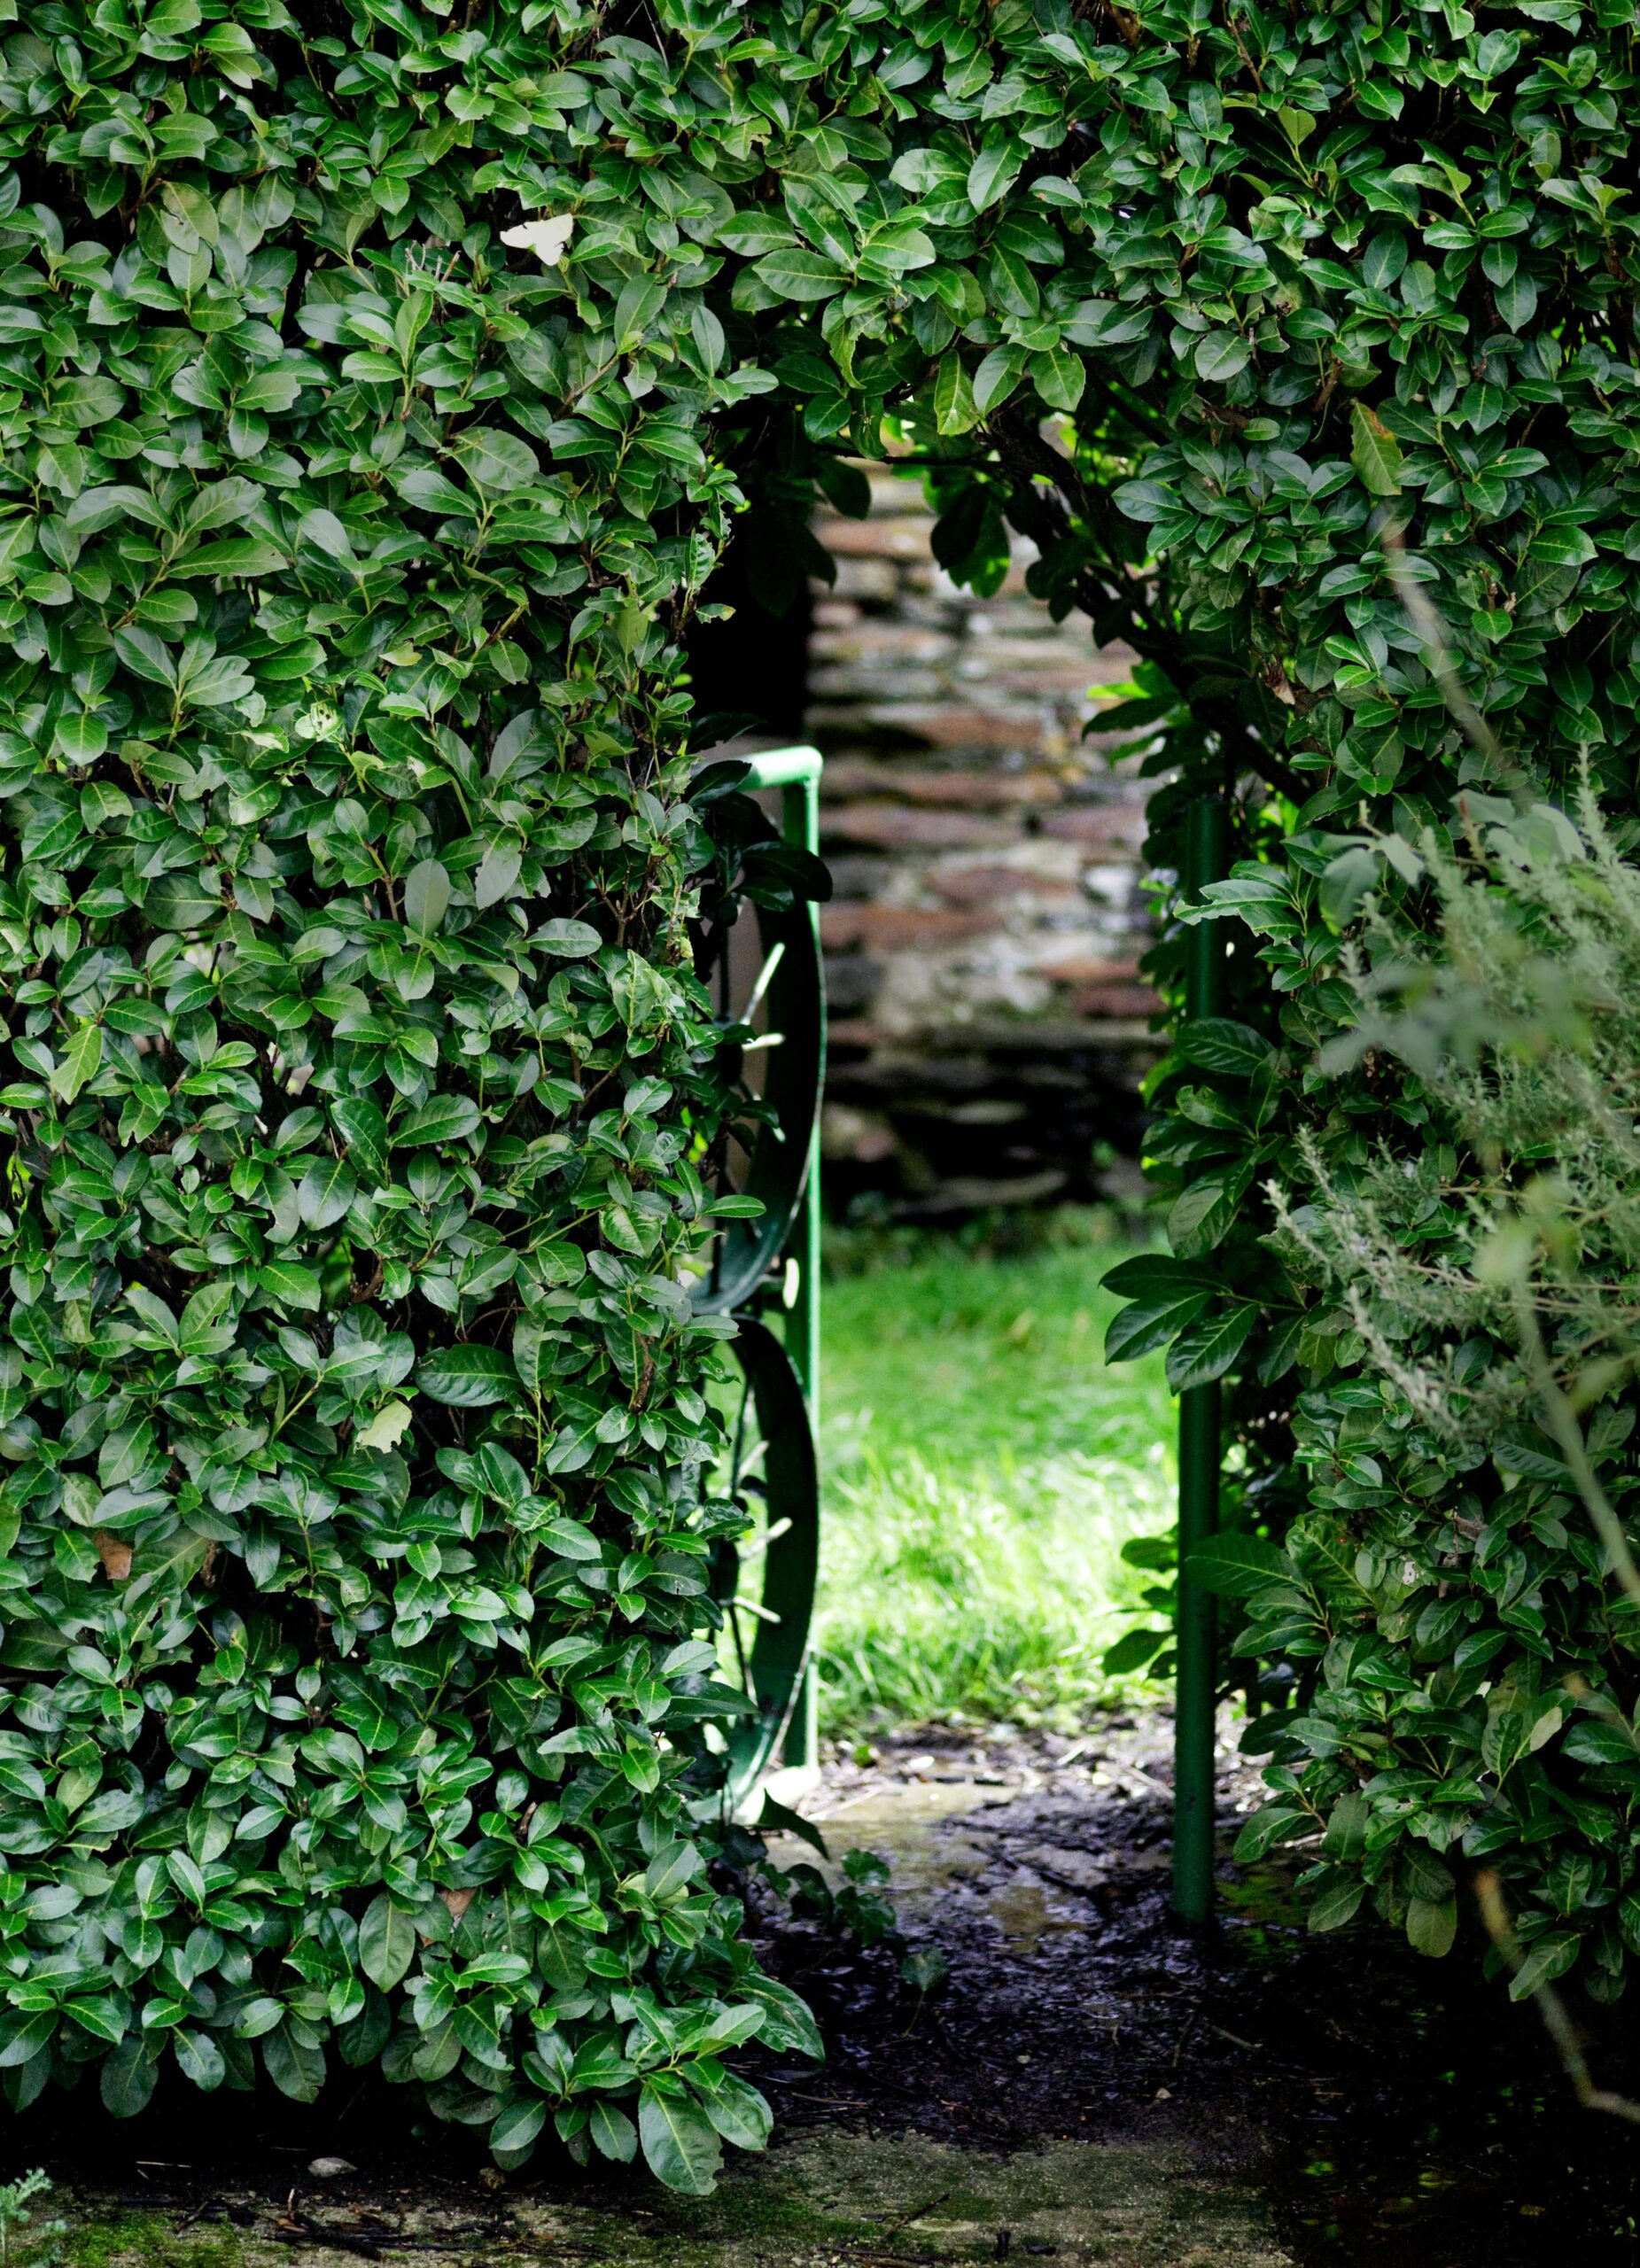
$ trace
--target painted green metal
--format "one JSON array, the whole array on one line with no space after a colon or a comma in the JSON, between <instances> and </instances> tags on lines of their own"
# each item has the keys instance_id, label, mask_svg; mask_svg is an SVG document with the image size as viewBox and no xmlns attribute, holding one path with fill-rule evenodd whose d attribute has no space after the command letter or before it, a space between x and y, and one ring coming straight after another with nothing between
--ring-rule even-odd
<instances>
[{"instance_id":1,"label":"painted green metal","mask_svg":"<svg viewBox=\"0 0 1640 2268\"><path fill-rule=\"evenodd\" d=\"M791 1303L785 1342L807 1397L812 1423L818 1430L820 1380L820 1134L818 1117L812 1132L803 1203L788 1247L788 1258L797 1262L796 1292ZM782 833L789 843L819 855L819 788L824 759L813 748L797 747L755 756L749 786L782 788ZM823 985L819 995L820 1081L823 1088L827 1035ZM819 951L819 907L811 902L805 910Z\"/></svg>"},{"instance_id":2,"label":"painted green metal","mask_svg":"<svg viewBox=\"0 0 1640 2268\"><path fill-rule=\"evenodd\" d=\"M1190 1555L1217 1530L1221 1447L1220 1389L1216 1381L1186 1389L1179 1397L1178 1476L1178 1577L1176 1685L1173 1906L1186 1922L1206 1923L1214 1907L1215 1772L1214 1766L1216 1673L1216 1625L1213 1598L1189 1573ZM1188 811L1184 887L1189 899L1224 874L1228 843L1228 811L1222 797L1203 796ZM1217 1015L1223 1006L1223 946L1219 922L1204 920L1186 931L1185 1017L1191 1021Z\"/></svg>"},{"instance_id":3,"label":"painted green metal","mask_svg":"<svg viewBox=\"0 0 1640 2268\"><path fill-rule=\"evenodd\" d=\"M813 1713L810 1644L819 1552L819 1487L816 1448L800 1380L786 1348L766 1323L742 1312L733 1351L742 1375L742 1396L733 1418L734 1452L727 1490L745 1507L754 1524L747 1565L739 1548L724 1550L714 1570L714 1593L728 1608L742 1687L758 1705L758 1713L736 1722L728 1735L727 1800L733 1811L750 1806L771 1776L814 1761L804 1752ZM742 1576L750 1575L756 1610L729 1603L747 1598Z\"/></svg>"},{"instance_id":4,"label":"painted green metal","mask_svg":"<svg viewBox=\"0 0 1640 2268\"><path fill-rule=\"evenodd\" d=\"M801 817L796 823L788 822L788 839L801 843L802 848L818 848L818 791L824 762L819 750L811 746L803 745L756 753L747 759L751 770L745 786L752 791L775 788L800 789L802 796Z\"/></svg>"},{"instance_id":5,"label":"painted green metal","mask_svg":"<svg viewBox=\"0 0 1640 2268\"><path fill-rule=\"evenodd\" d=\"M812 1127L802 1202L787 1246L786 1350L803 1389L812 1440L818 1441L820 1391L821 1199L819 1113ZM824 759L812 747L794 747L752 757L749 788L782 790L781 833L789 843L819 855L819 790ZM818 1715L814 1664L805 1652L801 1681L779 1754L782 1769L806 1775L818 1770ZM823 984L818 986L820 1072L823 1088L826 1038L826 1015ZM819 970L819 908L812 903L805 908L815 944L815 968Z\"/></svg>"},{"instance_id":6,"label":"painted green metal","mask_svg":"<svg viewBox=\"0 0 1640 2268\"><path fill-rule=\"evenodd\" d=\"M810 1185L824 1073L825 1023L823 975L815 907L802 902L781 910L760 905L743 911L741 920L756 929L756 952L750 966L738 966L731 940L720 936L712 967L725 1017L759 1011L771 1029L760 1045L778 1032L781 1042L764 1060L761 1099L773 1111L773 1122L758 1128L737 1194L754 1196L764 1208L759 1216L732 1220L716 1242L709 1273L693 1288L694 1305L703 1311L734 1313L766 1299L771 1270L784 1264L797 1245L813 1201ZM815 802L814 781L777 778L773 784L782 794L784 830L792 841L817 832L809 807ZM812 751L780 751L777 771L789 773L797 756L820 762ZM764 785L754 767L747 784L756 790Z\"/></svg>"}]
</instances>

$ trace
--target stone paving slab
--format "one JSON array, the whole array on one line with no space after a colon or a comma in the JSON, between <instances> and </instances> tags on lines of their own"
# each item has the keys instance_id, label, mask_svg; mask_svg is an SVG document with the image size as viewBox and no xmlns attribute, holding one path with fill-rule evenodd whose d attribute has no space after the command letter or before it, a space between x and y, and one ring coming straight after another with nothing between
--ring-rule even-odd
<instances>
[{"instance_id":1,"label":"stone paving slab","mask_svg":"<svg viewBox=\"0 0 1640 2268\"><path fill-rule=\"evenodd\" d=\"M377 2193L302 2199L291 2210L231 2187L205 2212L120 2209L86 2194L70 2205L66 2268L340 2268L365 2258L414 2262L417 2268L491 2268L491 2264L575 2264L580 2268L901 2268L999 2261L1047 2261L1069 2268L1290 2268L1255 2189L1171 2145L1064 2142L1001 2155L955 2148L924 2136L807 2134L732 2169L712 2199L672 2201L637 2184L615 2189L590 2176L582 2195L532 2196L527 2185L499 2195L431 2201Z\"/></svg>"}]
</instances>

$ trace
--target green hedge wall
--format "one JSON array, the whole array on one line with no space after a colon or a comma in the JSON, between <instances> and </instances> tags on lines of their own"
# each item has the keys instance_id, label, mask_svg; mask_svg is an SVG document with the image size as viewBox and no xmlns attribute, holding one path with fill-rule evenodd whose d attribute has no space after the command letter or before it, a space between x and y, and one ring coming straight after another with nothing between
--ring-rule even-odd
<instances>
[{"instance_id":1,"label":"green hedge wall","mask_svg":"<svg viewBox=\"0 0 1640 2268\"><path fill-rule=\"evenodd\" d=\"M847 458L891 445L929 463L945 565L994 587L1014 530L1037 546L1031 587L1143 655L1162 866L1187 793L1226 792L1248 866L1220 903L1248 921L1217 1060L1170 1060L1156 1089L1178 1270L1123 1326L1128 1346L1175 1339L1175 1376L1227 1375L1246 1518L1280 1517L1294 1391L1347 1411L1359 1353L1340 1316L1307 1311L1259 1239L1258 1179L1294 1172L1299 1125L1345 1170L1424 1107L1397 1076L1322 1085L1312 1050L1349 1010L1338 944L1376 866L1365 825L1440 823L1456 786L1558 777L1585 747L1613 796L1631 794L1635 363L1631 7L1526 0L1481 29L1465 7L907 4L499 7L39 1L4 42L4 509L10 1305L5 1363L4 1907L13 1946L0 2058L14 2102L97 2058L114 2108L140 2103L167 2047L193 2080L316 2089L329 2053L385 2063L516 2160L550 2114L573 2148L631 2152L690 2187L766 2117L717 2052L743 2035L813 2044L799 2010L758 1976L699 1869L707 1531L690 1489L714 1430L701 1393L716 1326L690 1317L679 1274L711 1225L690 1156L724 1105L686 936L700 892L735 879L687 798L688 705L676 647L746 483L796 539L813 485L859 503ZM1473 753L1397 594L1396 565L1437 608L1469 699L1499 721L1506 757ZM1351 1534L1382 1511L1379 1482L1341 1472L1330 1508Z\"/></svg>"},{"instance_id":2,"label":"green hedge wall","mask_svg":"<svg viewBox=\"0 0 1640 2268\"><path fill-rule=\"evenodd\" d=\"M1037 545L1030 587L1139 648L1147 697L1129 716L1155 734L1153 856L1176 870L1186 800L1224 796L1241 863L1210 898L1233 938L1227 1017L1186 1035L1156 1075L1151 1153L1173 1245L1115 1328L1122 1352L1166 1345L1175 1384L1225 1379L1232 1520L1280 1535L1301 1511L1312 1567L1414 1544L1433 1596L1385 1603L1378 1624L1411 1682L1387 1699L1325 1604L1271 1608L1246 1637L1271 1693L1333 1694L1322 1717L1286 1716L1260 1736L1317 1760L1276 1767L1274 1804L1249 1845L1320 1830L1367 1851L1384 1912L1421 1915L1450 1874L1440 1854L1486 1853L1562 1968L1597 1946L1597 1991L1617 1989L1624 1949L1600 1914L1634 1879L1623 1793L1585 1790L1580 1756L1548 1746L1524 1775L1434 1762L1429 1715L1481 1692L1539 1691L1583 1659L1521 1608L1503 1649L1448 1672L1453 1476L1363 1448L1398 1421L1347 1308L1289 1278L1268 1239L1267 1182L1302 1203L1315 1171L1348 1184L1380 1151L1412 1155L1449 1132L1415 1076L1379 1056L1333 1079L1317 1052L1357 1014L1341 951L1372 886L1416 871L1411 843L1450 829L1455 796L1566 794L1583 765L1623 823L1633 818L1640 694L1635 81L1632 0L1526 0L1480 19L1465 6L1037 5L760 14L788 90L771 140L783 192L735 225L751 260L732 298L766 331L811 447L875 449L885 411L895 444L929 462L942 562L981 589L997 585L1013 528ZM1618 1411L1595 1429L1596 1464L1615 1497L1633 1469ZM1636 1670L1620 1616L1612 1674L1627 1704ZM1178 1011L1178 931L1154 962ZM1557 1869L1580 1839L1603 1847L1592 1872ZM1333 1721L1356 1713L1372 1736L1340 1752ZM1577 1557L1599 1624L1609 1579ZM1438 1208L1408 1236L1442 1235Z\"/></svg>"},{"instance_id":3,"label":"green hedge wall","mask_svg":"<svg viewBox=\"0 0 1640 2268\"><path fill-rule=\"evenodd\" d=\"M674 631L711 565L731 489L697 437L703 415L769 381L733 369L703 295L703 206L686 144L634 175L640 113L665 117L690 62L612 51L595 82L564 66L596 27L536 6L461 22L393 0L358 8L36 7L6 44L4 113L4 738L7 1205L0 1849L9 1969L0 2060L13 2105L100 2061L103 2100L131 2112L169 2059L199 2087L272 2081L308 2101L331 2060L383 2066L517 2163L550 2116L573 2148L647 2157L665 2180L708 2186L720 2140L760 2144L767 2110L719 2059L745 2037L817 2047L805 2011L757 1971L702 1868L713 1687L704 1559L727 1514L696 1503L717 1433L702 1386L724 1319L694 1317L680 1277L712 1227L695 1160L725 1103L688 920L735 877L690 804ZM574 268L499 242L524 200L577 205Z\"/></svg>"}]
</instances>

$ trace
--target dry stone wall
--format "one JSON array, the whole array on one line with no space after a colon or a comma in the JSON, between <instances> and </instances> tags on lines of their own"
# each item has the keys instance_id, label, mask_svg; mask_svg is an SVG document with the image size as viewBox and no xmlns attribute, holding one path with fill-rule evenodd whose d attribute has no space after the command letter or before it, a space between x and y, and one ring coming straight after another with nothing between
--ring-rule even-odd
<instances>
[{"instance_id":1,"label":"dry stone wall","mask_svg":"<svg viewBox=\"0 0 1640 2268\"><path fill-rule=\"evenodd\" d=\"M984 600L951 583L930 552L932 517L917 480L875 472L868 519L824 518L815 531L837 563L836 584L814 594L806 734L826 753L822 843L837 886L822 918L833 1018L826 1148L829 1186L838 1199L880 1190L903 1212L931 1216L1092 1193L1127 1180L1139 1123L1139 1082L1158 1047L1148 1026L1156 1001L1137 970L1149 933L1141 867L1145 795L1133 758L1114 759L1121 736L1083 730L1130 672L1134 656L1122 646L1094 651L1081 617L1056 625L1023 585L1031 554L1022 545L1002 590Z\"/></svg>"}]
</instances>

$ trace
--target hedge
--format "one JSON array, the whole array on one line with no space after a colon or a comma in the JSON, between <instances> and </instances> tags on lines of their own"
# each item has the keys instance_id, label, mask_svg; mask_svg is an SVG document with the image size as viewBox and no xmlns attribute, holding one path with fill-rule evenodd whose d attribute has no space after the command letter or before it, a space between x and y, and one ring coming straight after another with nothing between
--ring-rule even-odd
<instances>
[{"instance_id":1,"label":"hedge","mask_svg":"<svg viewBox=\"0 0 1640 2268\"><path fill-rule=\"evenodd\" d=\"M1369 1900L1424 1953L1442 1953L1457 1936L1466 1862L1497 1859L1512 1873L1514 1947L1490 1954L1520 1999L1574 1967L1594 1999L1616 2000L1640 1935L1631 1821L1640 1781L1635 1718L1640 1573L1623 1531L1635 1489L1635 1153L1640 876L1586 797L1581 830L1556 808L1471 796L1454 850L1432 837L1398 850L1409 880L1439 905L1437 935L1422 935L1423 904L1381 894L1353 978L1358 1026L1326 1052L1342 1065L1372 1049L1397 1060L1421 1083L1436 1136L1349 1172L1312 1149L1308 1202L1283 1208L1278 1235L1294 1273L1360 1338L1361 1355L1335 1394L1299 1397L1296 1453L1314 1474L1310 1505L1277 1550L1255 1537L1224 1538L1215 1580L1247 1601L1248 1650L1279 1650L1319 1670L1302 1707L1266 1718L1253 1737L1274 1755L1274 1801L1243 1831L1248 1857L1296 1835L1309 1839L1311 1927L1341 1927Z\"/></svg>"},{"instance_id":2,"label":"hedge","mask_svg":"<svg viewBox=\"0 0 1640 2268\"><path fill-rule=\"evenodd\" d=\"M747 2036L818 2050L807 2012L750 1961L735 1904L708 1880L716 1687L707 1555L736 1514L700 1496L719 1434L704 1391L727 1319L693 1314L685 1280L714 1223L697 1165L724 1109L718 1027L692 968L690 924L747 885L789 902L792 862L720 775L694 804L675 635L711 565L732 489L696 437L700 413L768 381L732 367L703 295L687 150L651 170L642 206L564 22L536 8L462 26L393 1L355 12L42 6L6 50L4 345L7 399L4 939L8 1001L4 1560L0 1841L9 1969L0 2062L14 2107L97 2064L110 2109L138 2109L171 2062L198 2086L274 2085L311 2101L336 2059L411 2082L516 2164L543 2128L701 2189L727 2140L758 2147L767 2108L721 2057ZM586 208L573 273L498 223L570 193ZM676 65L600 66L610 110L670 100ZM666 389L641 345L665 317Z\"/></svg>"},{"instance_id":3,"label":"hedge","mask_svg":"<svg viewBox=\"0 0 1640 2268\"><path fill-rule=\"evenodd\" d=\"M1350 1167L1424 1106L1396 1076L1323 1084L1312 1052L1351 1010L1338 944L1377 868L1367 827L1442 824L1454 788L1562 779L1578 749L1626 796L1633 740L1631 9L1526 0L1482 32L1465 9L1002 4L661 4L636 19L540 1L451 17L429 5L40 0L4 48L4 365L8 1114L4 1816L13 1962L0 2058L14 2102L97 2060L113 2108L140 2103L167 2046L193 2080L316 2089L331 2051L417 2080L516 2163L550 2114L572 2148L646 2153L665 2179L709 2182L719 2138L756 2145L767 2115L719 2056L739 2037L815 2045L800 2009L758 1974L707 1877L711 1512L697 1508L713 1339L680 1285L712 1220L692 1161L727 1107L688 926L737 876L689 797L689 706L678 643L747 489L794 540L813 485L859 509L851 456L893 448L927 464L949 570L993 587L1014 529L1036 545L1031 588L1141 652L1162 867L1187 794L1225 792L1247 865L1218 905L1250 921L1219 1057L1164 1066L1154 1153L1178 1190L1172 1287L1123 1325L1129 1346L1172 1340L1175 1379L1227 1375L1244 1518L1281 1523L1294 1393L1347 1410L1359 1351L1337 1313L1310 1314L1261 1239L1260 1177L1297 1177L1296 1129ZM1421 586L1506 757L1470 748L1395 577ZM770 850L758 888L813 887Z\"/></svg>"}]
</instances>

